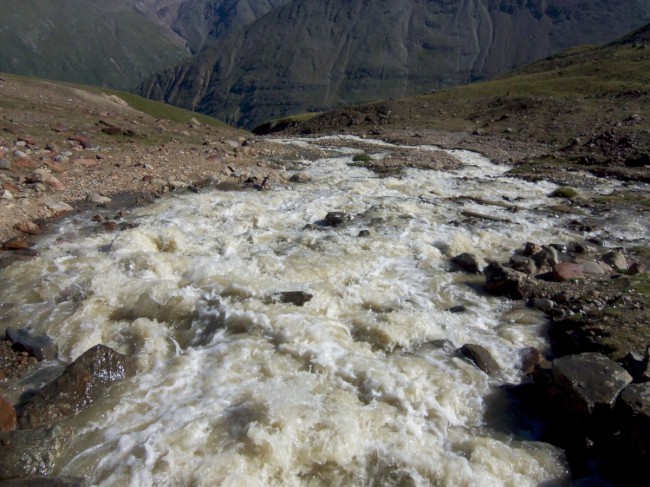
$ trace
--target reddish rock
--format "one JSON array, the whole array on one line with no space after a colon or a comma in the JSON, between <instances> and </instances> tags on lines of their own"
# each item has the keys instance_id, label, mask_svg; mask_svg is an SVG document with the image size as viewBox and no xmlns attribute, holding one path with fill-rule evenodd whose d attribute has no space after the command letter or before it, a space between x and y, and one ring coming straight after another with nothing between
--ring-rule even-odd
<instances>
[{"instance_id":1,"label":"reddish rock","mask_svg":"<svg viewBox=\"0 0 650 487\"><path fill-rule=\"evenodd\" d=\"M17 167L27 169L35 169L39 167L41 162L37 162L26 159L23 159L15 161L14 165Z\"/></svg>"},{"instance_id":2,"label":"reddish rock","mask_svg":"<svg viewBox=\"0 0 650 487\"><path fill-rule=\"evenodd\" d=\"M5 432L12 431L16 429L16 413L14 407L4 399L0 396L0 431Z\"/></svg>"},{"instance_id":3,"label":"reddish rock","mask_svg":"<svg viewBox=\"0 0 650 487\"><path fill-rule=\"evenodd\" d=\"M54 177L50 177L44 182L46 186L47 186L54 190L58 191L62 191L66 188L65 187L61 181Z\"/></svg>"},{"instance_id":4,"label":"reddish rock","mask_svg":"<svg viewBox=\"0 0 650 487\"><path fill-rule=\"evenodd\" d=\"M14 225L14 229L15 229L22 233L35 236L41 234L41 229L39 225L35 223L30 221L21 222Z\"/></svg>"},{"instance_id":5,"label":"reddish rock","mask_svg":"<svg viewBox=\"0 0 650 487\"><path fill-rule=\"evenodd\" d=\"M70 137L69 136L69 140L77 142L85 149L92 148L94 145L90 139L89 137L82 135L74 135Z\"/></svg>"},{"instance_id":6,"label":"reddish rock","mask_svg":"<svg viewBox=\"0 0 650 487\"><path fill-rule=\"evenodd\" d=\"M32 146L36 146L37 145L36 141L32 138L30 137L20 136L16 138L18 139L16 140L24 142L28 145Z\"/></svg>"},{"instance_id":7,"label":"reddish rock","mask_svg":"<svg viewBox=\"0 0 650 487\"><path fill-rule=\"evenodd\" d=\"M17 185L11 182L4 182L2 185L2 189L5 190L9 191L14 194L17 194L21 192L21 188Z\"/></svg>"},{"instance_id":8,"label":"reddish rock","mask_svg":"<svg viewBox=\"0 0 650 487\"><path fill-rule=\"evenodd\" d=\"M102 230L106 232L114 232L118 230L118 226L116 222L114 221L104 221L101 225Z\"/></svg>"},{"instance_id":9,"label":"reddish rock","mask_svg":"<svg viewBox=\"0 0 650 487\"><path fill-rule=\"evenodd\" d=\"M65 171L65 170L64 166L60 163L55 161L53 161L47 160L49 161L45 161L45 165L53 172L57 173L61 173Z\"/></svg>"},{"instance_id":10,"label":"reddish rock","mask_svg":"<svg viewBox=\"0 0 650 487\"><path fill-rule=\"evenodd\" d=\"M14 237L6 241L2 244L2 250L16 250L29 248L30 246L29 242L24 239L18 237Z\"/></svg>"},{"instance_id":11,"label":"reddish rock","mask_svg":"<svg viewBox=\"0 0 650 487\"><path fill-rule=\"evenodd\" d=\"M585 277L583 270L581 266L577 264L566 262L562 262L553 265L553 276L556 281L562 282L571 280L576 279L580 279Z\"/></svg>"},{"instance_id":12,"label":"reddish rock","mask_svg":"<svg viewBox=\"0 0 650 487\"><path fill-rule=\"evenodd\" d=\"M96 166L99 164L98 160L94 159L78 159L74 161L74 165L79 165L83 167L87 167L87 168Z\"/></svg>"}]
</instances>

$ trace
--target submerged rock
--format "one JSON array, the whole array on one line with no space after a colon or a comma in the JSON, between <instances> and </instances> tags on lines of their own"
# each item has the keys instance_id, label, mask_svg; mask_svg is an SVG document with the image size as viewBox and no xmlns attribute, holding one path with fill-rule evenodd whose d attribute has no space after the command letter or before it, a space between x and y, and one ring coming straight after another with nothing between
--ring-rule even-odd
<instances>
[{"instance_id":1,"label":"submerged rock","mask_svg":"<svg viewBox=\"0 0 650 487\"><path fill-rule=\"evenodd\" d=\"M57 354L58 348L51 338L45 335L41 336L33 336L28 329L18 329L9 327L6 331L6 337L13 342L13 347L19 351L25 351L30 355L41 361L46 360L54 360Z\"/></svg>"},{"instance_id":2,"label":"submerged rock","mask_svg":"<svg viewBox=\"0 0 650 487\"><path fill-rule=\"evenodd\" d=\"M103 345L97 345L83 354L66 368L62 375L53 381L47 384L17 407L19 425L23 428L34 428L51 424L76 414L90 405L104 393L110 384L131 376L135 375L135 361Z\"/></svg>"},{"instance_id":3,"label":"submerged rock","mask_svg":"<svg viewBox=\"0 0 650 487\"><path fill-rule=\"evenodd\" d=\"M335 227L340 226L347 222L351 219L349 215L343 212L329 212L325 217L324 221L327 226Z\"/></svg>"},{"instance_id":4,"label":"submerged rock","mask_svg":"<svg viewBox=\"0 0 650 487\"><path fill-rule=\"evenodd\" d=\"M497 263L491 263L484 271L486 278L486 289L491 294L499 296L506 296L515 299L522 299L524 296L521 287L525 280L527 275L521 272L507 268Z\"/></svg>"},{"instance_id":5,"label":"submerged rock","mask_svg":"<svg viewBox=\"0 0 650 487\"><path fill-rule=\"evenodd\" d=\"M280 292L273 295L273 299L275 302L286 303L292 304L296 306L303 306L313 298L313 295L305 292L299 291L292 291L290 292Z\"/></svg>"},{"instance_id":6,"label":"submerged rock","mask_svg":"<svg viewBox=\"0 0 650 487\"><path fill-rule=\"evenodd\" d=\"M29 477L25 478L15 479L0 481L0 487L83 487L87 485L86 480L82 478L62 477Z\"/></svg>"},{"instance_id":7,"label":"submerged rock","mask_svg":"<svg viewBox=\"0 0 650 487\"><path fill-rule=\"evenodd\" d=\"M0 433L0 480L4 480L32 476L46 476L51 474L55 463L60 457L69 440L71 429L55 426L50 428L27 430L19 430ZM24 483L23 485L32 485Z\"/></svg>"},{"instance_id":8,"label":"submerged rock","mask_svg":"<svg viewBox=\"0 0 650 487\"><path fill-rule=\"evenodd\" d=\"M499 375L501 371L500 367L488 350L480 345L474 344L467 344L459 349L459 354L469 360L478 368L487 374L491 376Z\"/></svg>"}]
</instances>

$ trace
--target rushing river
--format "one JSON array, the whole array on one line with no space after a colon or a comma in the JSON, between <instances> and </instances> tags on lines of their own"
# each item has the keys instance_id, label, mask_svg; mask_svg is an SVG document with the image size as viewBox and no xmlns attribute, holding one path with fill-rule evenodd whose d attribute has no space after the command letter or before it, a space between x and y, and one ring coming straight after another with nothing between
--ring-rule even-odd
<instances>
[{"instance_id":1,"label":"rushing river","mask_svg":"<svg viewBox=\"0 0 650 487\"><path fill-rule=\"evenodd\" d=\"M302 163L312 182L280 190L215 191L171 196L128 215L139 227L112 234L90 232L90 219L69 219L39 244L42 257L3 269L0 278L1 323L49 334L60 344L60 357L69 361L99 342L138 358L138 376L115 388L115 393L71 422L81 428L60 468L61 474L87 476L95 486L306 486L365 485L512 486L561 485L567 473L563 453L523 432L494 427L485 415L489 397L501 385L520 381L517 350L531 346L546 349L543 316L483 294L475 278L449 271L449 257L468 250L500 260L527 241L567 242L578 237L565 227L567 217L552 218L542 211L554 186L502 177L507 169L471 152L450 151L465 164L457 171L444 172L409 169L394 177L379 177L365 168L348 166L357 148L327 148L336 156ZM491 378L453 352L467 342L486 346L503 369L501 377ZM516 200L518 213L466 200L461 207L458 196ZM342 211L354 217L342 227L304 226L321 221L329 211ZM277 292L300 291L314 295L303 307L279 301ZM484 220L465 226L460 210L483 212L513 223ZM286 140L279 143L316 146L320 141ZM448 311L456 304L468 308L463 314ZM619 229L633 236L642 230L632 227Z\"/></svg>"}]
</instances>

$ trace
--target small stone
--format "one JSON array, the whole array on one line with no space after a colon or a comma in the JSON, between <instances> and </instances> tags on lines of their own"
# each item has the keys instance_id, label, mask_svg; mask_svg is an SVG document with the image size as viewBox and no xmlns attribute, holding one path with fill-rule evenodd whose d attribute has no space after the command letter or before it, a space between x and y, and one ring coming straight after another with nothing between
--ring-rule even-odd
<instances>
[{"instance_id":1,"label":"small stone","mask_svg":"<svg viewBox=\"0 0 650 487\"><path fill-rule=\"evenodd\" d=\"M296 306L303 306L313 298L313 295L305 292L299 291L292 291L288 292L280 292L273 295L273 301L278 302L284 303L288 303L292 304Z\"/></svg>"},{"instance_id":2,"label":"small stone","mask_svg":"<svg viewBox=\"0 0 650 487\"><path fill-rule=\"evenodd\" d=\"M555 306L555 302L549 299L539 298L533 298L531 301L532 306L537 309L546 313L550 312Z\"/></svg>"},{"instance_id":3,"label":"small stone","mask_svg":"<svg viewBox=\"0 0 650 487\"><path fill-rule=\"evenodd\" d=\"M99 194L95 192L92 192L87 194L86 199L88 201L97 204L104 204L112 202L111 198L106 197Z\"/></svg>"},{"instance_id":4,"label":"small stone","mask_svg":"<svg viewBox=\"0 0 650 487\"><path fill-rule=\"evenodd\" d=\"M101 229L106 232L114 232L118 230L118 224L114 221L105 221L101 223Z\"/></svg>"},{"instance_id":5,"label":"small stone","mask_svg":"<svg viewBox=\"0 0 650 487\"><path fill-rule=\"evenodd\" d=\"M65 189L65 187L62 182L55 177L53 176L52 176L45 180L45 185L57 191L61 191Z\"/></svg>"},{"instance_id":6,"label":"small stone","mask_svg":"<svg viewBox=\"0 0 650 487\"><path fill-rule=\"evenodd\" d=\"M14 199L14 197L10 190L3 190L1 191L0 192L0 199L8 200L9 201Z\"/></svg>"},{"instance_id":7,"label":"small stone","mask_svg":"<svg viewBox=\"0 0 650 487\"><path fill-rule=\"evenodd\" d=\"M329 212L325 217L325 224L328 226L336 227L341 225L345 223L350 220L350 216L343 212Z\"/></svg>"},{"instance_id":8,"label":"small stone","mask_svg":"<svg viewBox=\"0 0 650 487\"><path fill-rule=\"evenodd\" d=\"M581 279L585 277L581 266L577 264L566 262L556 263L552 268L553 270L553 278L559 282L563 282L575 279Z\"/></svg>"},{"instance_id":9,"label":"small stone","mask_svg":"<svg viewBox=\"0 0 650 487\"><path fill-rule=\"evenodd\" d=\"M624 272L628 270L628 265L625 257L622 253L615 251L611 251L602 256L602 261L611 266L615 269L620 272Z\"/></svg>"},{"instance_id":10,"label":"small stone","mask_svg":"<svg viewBox=\"0 0 650 487\"><path fill-rule=\"evenodd\" d=\"M25 152L20 150L16 150L15 152L14 150L14 156L19 159L23 159L24 160L29 159L29 155Z\"/></svg>"},{"instance_id":11,"label":"small stone","mask_svg":"<svg viewBox=\"0 0 650 487\"><path fill-rule=\"evenodd\" d=\"M46 208L50 210L54 215L61 215L73 211L74 209L73 207L63 202L53 201L46 204Z\"/></svg>"},{"instance_id":12,"label":"small stone","mask_svg":"<svg viewBox=\"0 0 650 487\"><path fill-rule=\"evenodd\" d=\"M2 245L2 250L14 250L25 249L30 247L30 243L24 239L19 237L15 237L5 241Z\"/></svg>"},{"instance_id":13,"label":"small stone","mask_svg":"<svg viewBox=\"0 0 650 487\"><path fill-rule=\"evenodd\" d=\"M22 233L35 236L41 234L41 229L39 225L33 222L29 221L24 221L26 222L21 222L14 225L14 229Z\"/></svg>"},{"instance_id":14,"label":"small stone","mask_svg":"<svg viewBox=\"0 0 650 487\"><path fill-rule=\"evenodd\" d=\"M15 408L3 398L0 395L0 432L7 432L15 430L17 422Z\"/></svg>"},{"instance_id":15,"label":"small stone","mask_svg":"<svg viewBox=\"0 0 650 487\"><path fill-rule=\"evenodd\" d=\"M12 167L11 161L9 159L2 157L4 158L0 158L0 169L7 170L11 169Z\"/></svg>"},{"instance_id":16,"label":"small stone","mask_svg":"<svg viewBox=\"0 0 650 487\"><path fill-rule=\"evenodd\" d=\"M371 236L371 234L370 230L365 229L360 231L359 232L357 236L357 237L362 238L366 238Z\"/></svg>"},{"instance_id":17,"label":"small stone","mask_svg":"<svg viewBox=\"0 0 650 487\"><path fill-rule=\"evenodd\" d=\"M451 307L447 310L450 312L455 314L459 313L463 313L467 312L467 308L465 306L461 305L457 305L452 307Z\"/></svg>"},{"instance_id":18,"label":"small stone","mask_svg":"<svg viewBox=\"0 0 650 487\"><path fill-rule=\"evenodd\" d=\"M532 242L528 242L525 244L524 251L524 256L530 257L531 256L541 251L541 247L536 243Z\"/></svg>"}]
</instances>

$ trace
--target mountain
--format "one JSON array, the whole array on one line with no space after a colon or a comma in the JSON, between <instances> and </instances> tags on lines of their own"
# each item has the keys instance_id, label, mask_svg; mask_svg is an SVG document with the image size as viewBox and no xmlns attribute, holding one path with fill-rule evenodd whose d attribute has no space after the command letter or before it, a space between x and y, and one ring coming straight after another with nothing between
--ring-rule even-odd
<instances>
[{"instance_id":1,"label":"mountain","mask_svg":"<svg viewBox=\"0 0 650 487\"><path fill-rule=\"evenodd\" d=\"M239 29L232 30L215 44L207 43L194 58L155 75L137 89L143 95L216 116L243 127L251 127L266 120L297 112L320 110L343 104L405 96L494 77L511 69L579 44L607 42L650 21L650 4L645 0L596 0L588 2L581 0L380 0L346 1L295 0L286 2Z\"/></svg>"},{"instance_id":2,"label":"mountain","mask_svg":"<svg viewBox=\"0 0 650 487\"><path fill-rule=\"evenodd\" d=\"M173 36L170 30L163 29L160 24L134 8L135 0L67 0L63 2L56 2L37 0L3 0L0 14L0 71L96 85L124 88L132 88L149 75L190 55L181 41Z\"/></svg>"}]
</instances>

